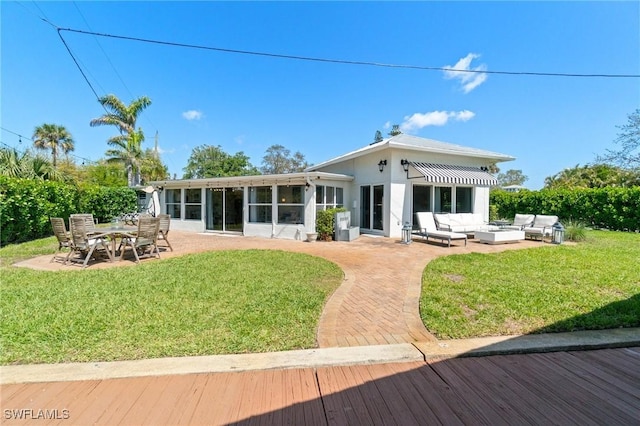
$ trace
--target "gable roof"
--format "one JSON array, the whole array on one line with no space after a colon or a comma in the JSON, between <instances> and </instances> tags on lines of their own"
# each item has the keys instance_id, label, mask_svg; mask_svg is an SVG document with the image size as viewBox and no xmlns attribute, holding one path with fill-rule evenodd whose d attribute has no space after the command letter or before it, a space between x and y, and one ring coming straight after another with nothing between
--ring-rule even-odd
<instances>
[{"instance_id":1,"label":"gable roof","mask_svg":"<svg viewBox=\"0 0 640 426\"><path fill-rule=\"evenodd\" d=\"M480 158L498 162L515 160L515 158L508 155L480 149L444 142L404 134L400 134L373 144L309 167L306 171L314 170L344 161L359 157L366 154L372 153L390 148L395 148L419 152L426 152Z\"/></svg>"}]
</instances>

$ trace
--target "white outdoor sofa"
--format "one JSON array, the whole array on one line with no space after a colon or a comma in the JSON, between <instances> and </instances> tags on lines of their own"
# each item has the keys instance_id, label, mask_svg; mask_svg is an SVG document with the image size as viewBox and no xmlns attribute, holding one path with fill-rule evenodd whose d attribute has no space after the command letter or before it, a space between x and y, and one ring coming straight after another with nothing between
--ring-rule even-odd
<instances>
[{"instance_id":1,"label":"white outdoor sofa","mask_svg":"<svg viewBox=\"0 0 640 426\"><path fill-rule=\"evenodd\" d=\"M470 234L476 231L487 231L498 230L499 226L490 225L484 221L482 215L477 213L435 213L434 215L438 230L460 233Z\"/></svg>"},{"instance_id":2,"label":"white outdoor sofa","mask_svg":"<svg viewBox=\"0 0 640 426\"><path fill-rule=\"evenodd\" d=\"M423 236L428 242L429 238L438 239L442 241L447 241L448 247L451 247L451 240L464 240L466 247L467 241L467 235L464 233L460 233L448 231L440 230L436 227L433 212L416 212L419 229L416 235Z\"/></svg>"},{"instance_id":3,"label":"white outdoor sofa","mask_svg":"<svg viewBox=\"0 0 640 426\"><path fill-rule=\"evenodd\" d=\"M513 220L512 224L503 226L502 229L517 230L522 230L526 227L531 227L535 219L535 215L531 214L515 214L514 220Z\"/></svg>"},{"instance_id":4,"label":"white outdoor sofa","mask_svg":"<svg viewBox=\"0 0 640 426\"><path fill-rule=\"evenodd\" d=\"M545 237L550 237L553 232L553 225L558 222L558 216L552 215L536 215L534 221L530 226L526 226L522 229L525 233L525 238L534 239L539 239L543 241Z\"/></svg>"}]
</instances>

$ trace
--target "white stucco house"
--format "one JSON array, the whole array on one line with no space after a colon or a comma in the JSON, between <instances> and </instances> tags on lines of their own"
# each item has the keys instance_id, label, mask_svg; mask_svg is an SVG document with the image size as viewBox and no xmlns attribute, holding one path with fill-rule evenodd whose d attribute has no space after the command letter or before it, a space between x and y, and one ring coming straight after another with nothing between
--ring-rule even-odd
<instances>
[{"instance_id":1,"label":"white stucco house","mask_svg":"<svg viewBox=\"0 0 640 426\"><path fill-rule=\"evenodd\" d=\"M316 211L334 207L343 207L351 211L352 225L359 226L360 232L390 237L400 237L403 224L408 223L414 224L414 213L420 211L463 213L467 212L480 213L488 221L489 209L489 188L498 182L488 172L489 165L515 159L508 155L407 135L401 134L309 167L304 172L287 174L157 181L150 183L160 191L162 211L172 216L171 228L199 232L217 232L274 238L305 239L306 233L315 231Z\"/></svg>"}]
</instances>

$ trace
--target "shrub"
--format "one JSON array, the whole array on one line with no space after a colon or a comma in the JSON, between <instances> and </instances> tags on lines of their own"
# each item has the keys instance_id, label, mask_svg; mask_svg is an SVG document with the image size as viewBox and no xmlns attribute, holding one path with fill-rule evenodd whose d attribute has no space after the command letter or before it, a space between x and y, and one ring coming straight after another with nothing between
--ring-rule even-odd
<instances>
[{"instance_id":1,"label":"shrub","mask_svg":"<svg viewBox=\"0 0 640 426\"><path fill-rule=\"evenodd\" d=\"M137 211L137 198L136 191L128 187L110 188L94 186L78 190L76 186L60 182L35 179L12 178L0 175L0 244L3 245L31 240L52 234L49 217L62 217L66 221L71 213L91 213L101 222L105 222L125 212Z\"/></svg>"},{"instance_id":2,"label":"shrub","mask_svg":"<svg viewBox=\"0 0 640 426\"><path fill-rule=\"evenodd\" d=\"M568 221L565 227L565 240L571 241L578 242L586 240L586 228L584 224L580 222Z\"/></svg>"},{"instance_id":3,"label":"shrub","mask_svg":"<svg viewBox=\"0 0 640 426\"><path fill-rule=\"evenodd\" d=\"M23 242L51 234L51 229L48 217L67 217L77 209L77 189L73 186L59 182L5 177L0 175L0 244Z\"/></svg>"},{"instance_id":4,"label":"shrub","mask_svg":"<svg viewBox=\"0 0 640 426\"><path fill-rule=\"evenodd\" d=\"M79 198L78 209L80 213L91 213L100 222L108 222L113 218L121 215L125 213L137 212L138 208L136 191L128 187L112 187L92 186L81 190Z\"/></svg>"},{"instance_id":5,"label":"shrub","mask_svg":"<svg viewBox=\"0 0 640 426\"><path fill-rule=\"evenodd\" d=\"M334 213L348 211L344 208L333 208L317 212L316 223L316 231L318 234L318 239L328 241L332 239L333 237L335 226L334 221L335 223Z\"/></svg>"},{"instance_id":6,"label":"shrub","mask_svg":"<svg viewBox=\"0 0 640 426\"><path fill-rule=\"evenodd\" d=\"M623 231L640 231L640 187L623 188L619 187L608 187L604 188L586 188L527 191L512 193L504 191L492 191L490 197L490 205L496 205L499 217L513 217L517 213L557 215L561 221L577 221L591 227Z\"/></svg>"}]
</instances>

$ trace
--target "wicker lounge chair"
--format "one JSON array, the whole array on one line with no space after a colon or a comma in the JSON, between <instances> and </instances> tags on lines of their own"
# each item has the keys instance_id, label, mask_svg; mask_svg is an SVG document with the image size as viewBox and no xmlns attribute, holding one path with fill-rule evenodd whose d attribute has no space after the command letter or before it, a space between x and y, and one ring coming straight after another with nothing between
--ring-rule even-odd
<instances>
[{"instance_id":1,"label":"wicker lounge chair","mask_svg":"<svg viewBox=\"0 0 640 426\"><path fill-rule=\"evenodd\" d=\"M145 256L145 252L149 249L148 257L152 256L155 252L158 258L160 257L160 253L157 244L160 223L159 218L152 217L148 215L141 215L138 219L138 229L135 237L131 236L125 236L122 240L121 244L122 250L121 249L120 260L124 257L125 250L127 246L131 247L137 263L139 263L141 257Z\"/></svg>"},{"instance_id":2,"label":"wicker lounge chair","mask_svg":"<svg viewBox=\"0 0 640 426\"><path fill-rule=\"evenodd\" d=\"M448 247L451 247L451 240L464 240L466 247L467 241L467 235L463 233L452 232L448 231L442 231L437 229L434 217L432 212L417 212L416 215L418 221L419 229L418 235L420 235L428 241L431 238L438 239L442 241L447 241Z\"/></svg>"},{"instance_id":3,"label":"wicker lounge chair","mask_svg":"<svg viewBox=\"0 0 640 426\"><path fill-rule=\"evenodd\" d=\"M83 261L82 267L86 268L89 260L92 255L103 252L107 254L110 262L112 262L113 258L107 242L103 236L97 235L90 236L87 231L87 221L85 217L70 217L70 224L72 244L72 253L76 253L81 255L80 259L68 258L72 261Z\"/></svg>"}]
</instances>

